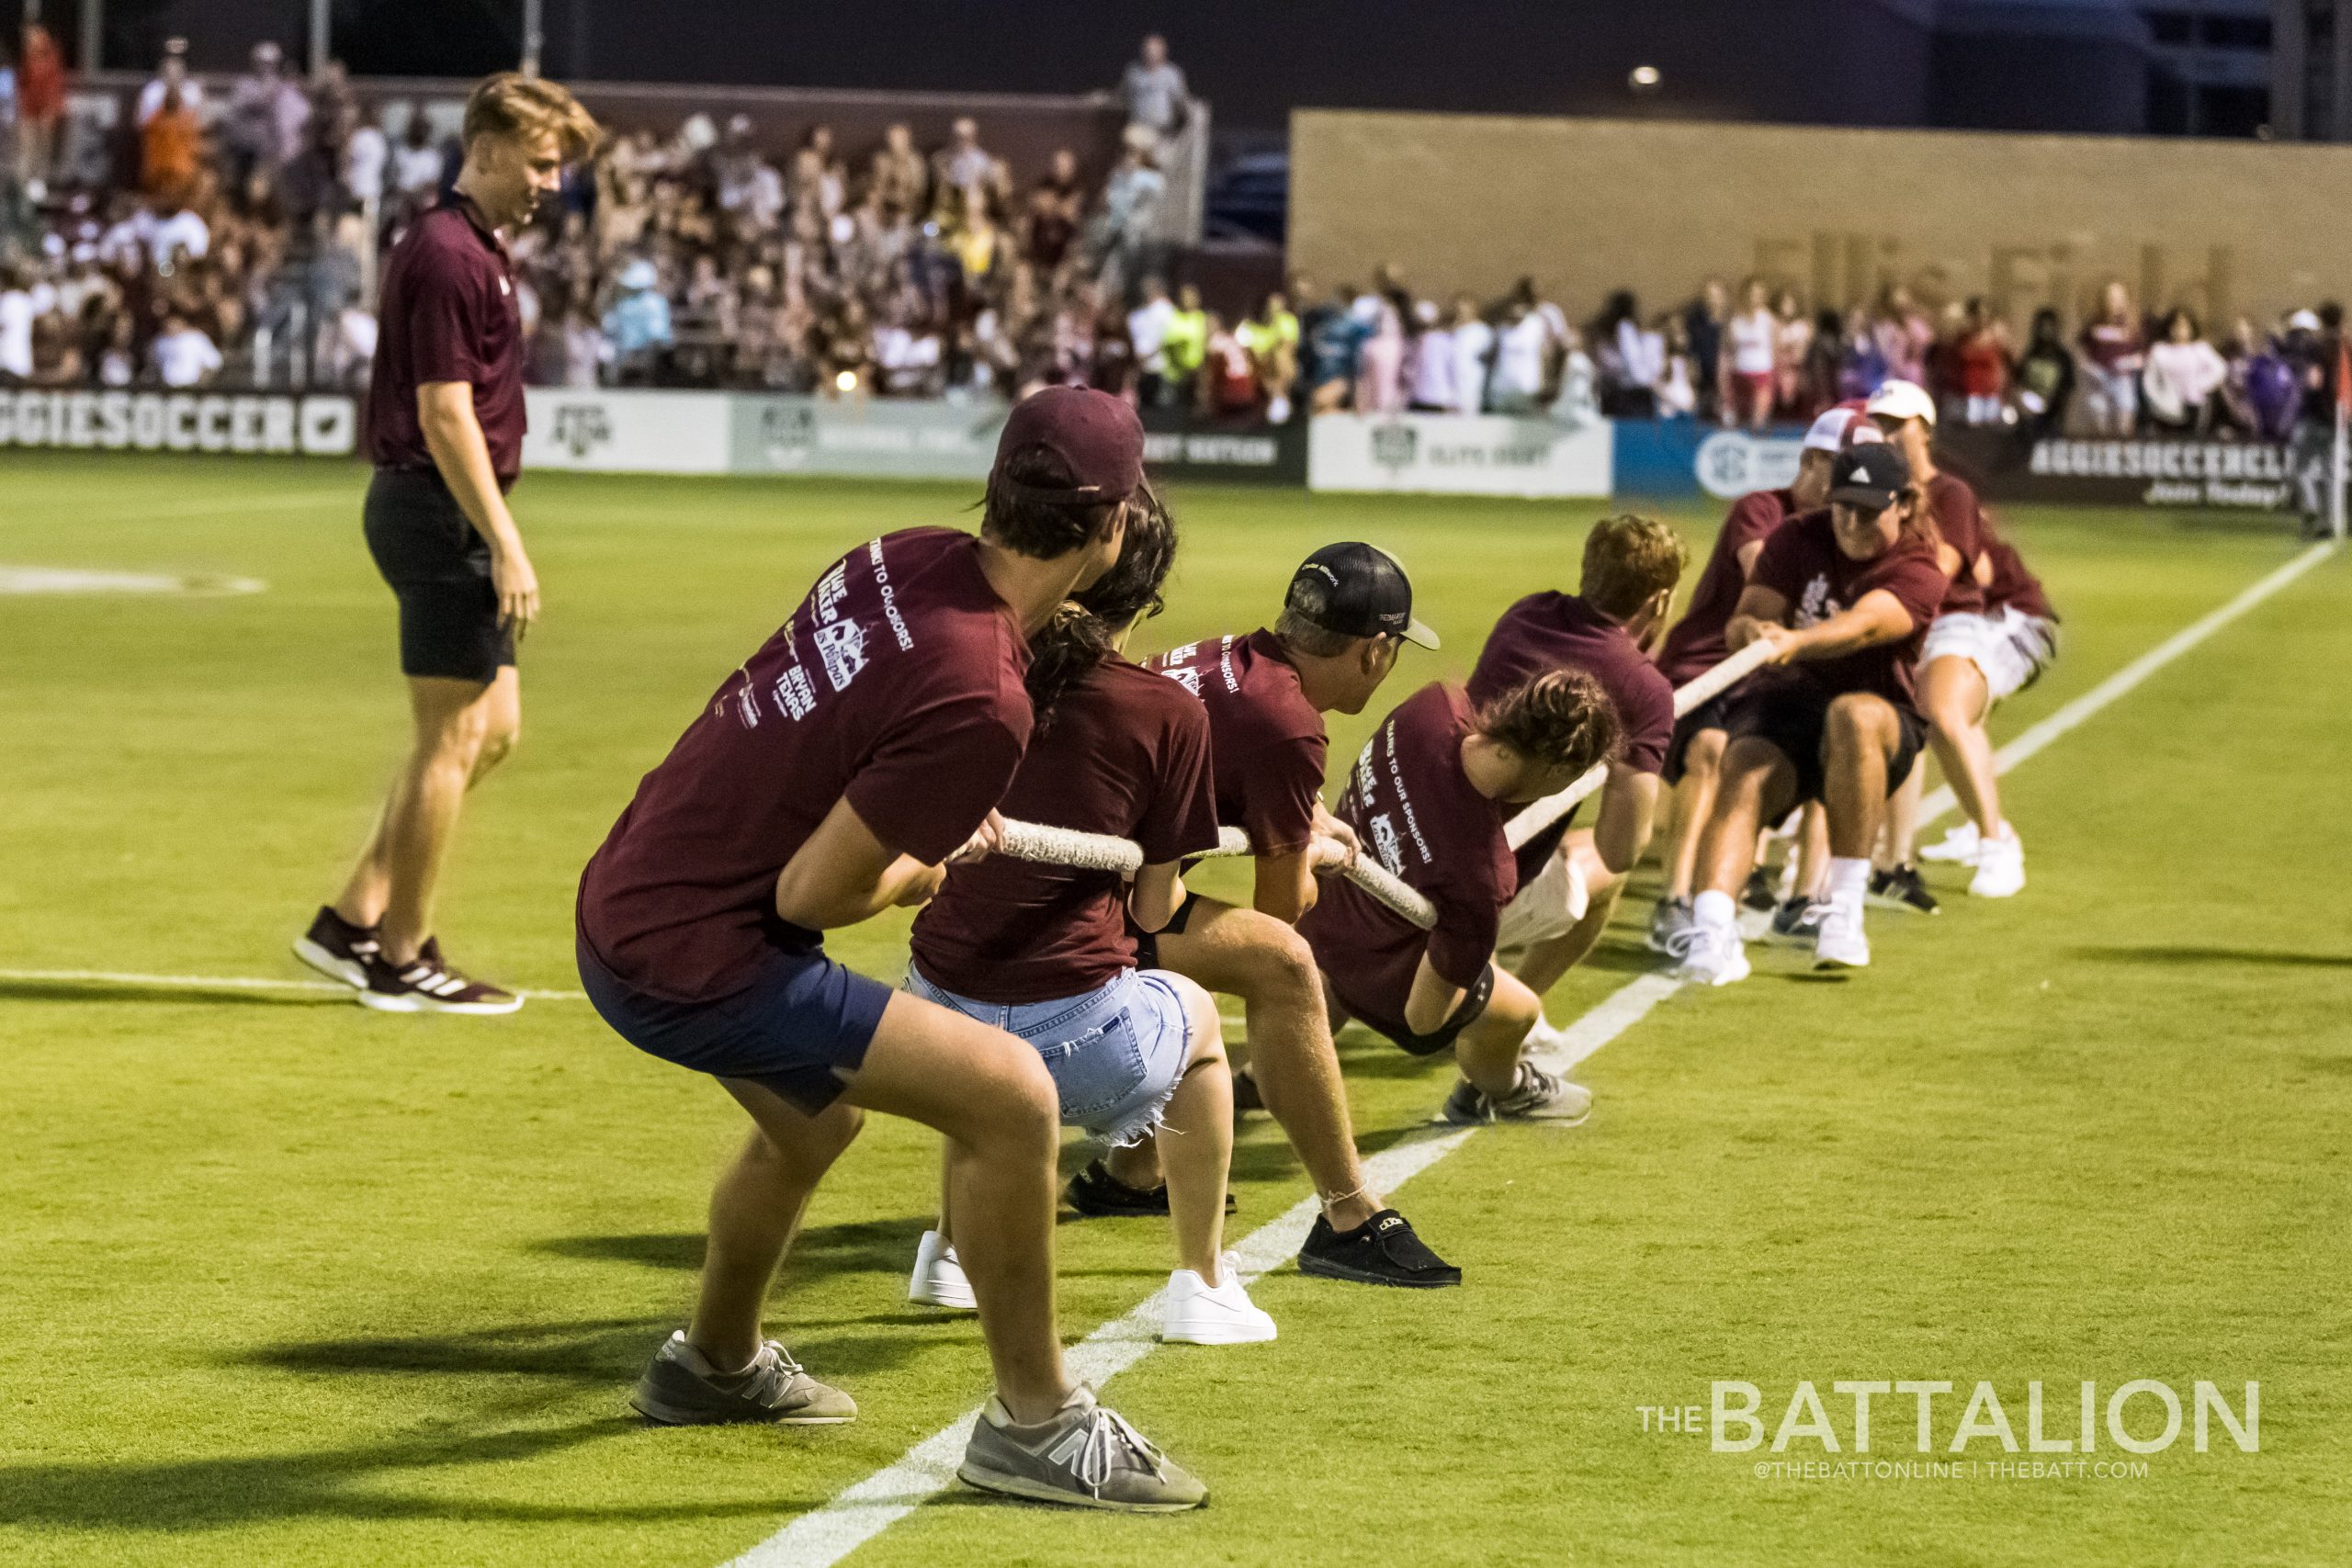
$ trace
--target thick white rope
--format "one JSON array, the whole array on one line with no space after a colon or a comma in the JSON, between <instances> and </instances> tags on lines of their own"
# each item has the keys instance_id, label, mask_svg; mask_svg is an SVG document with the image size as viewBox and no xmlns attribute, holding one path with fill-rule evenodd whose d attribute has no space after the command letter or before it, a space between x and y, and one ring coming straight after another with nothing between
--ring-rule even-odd
<instances>
[{"instance_id":1,"label":"thick white rope","mask_svg":"<svg viewBox=\"0 0 2352 1568\"><path fill-rule=\"evenodd\" d=\"M1516 852L1562 819L1582 801L1600 790L1607 779L1606 765L1596 765L1562 791L1529 805L1507 823L1506 835L1510 848ZM1736 652L1674 693L1675 717L1683 717L1769 661L1772 651L1770 644L1760 640Z\"/></svg>"},{"instance_id":2,"label":"thick white rope","mask_svg":"<svg viewBox=\"0 0 2352 1568\"><path fill-rule=\"evenodd\" d=\"M1144 864L1141 848L1130 840L1007 819L1000 853L1027 862L1102 871L1132 878ZM1437 913L1430 901L1375 861L1360 857L1341 874L1377 901L1424 931L1434 927ZM1595 766L1564 791L1530 805L1507 824L1507 839L1514 851L1524 846L1601 787L1606 776L1606 766ZM1761 666L1770 658L1771 647L1760 640L1724 660L1675 692L1675 716L1681 717ZM1246 834L1240 828L1223 827L1218 846L1200 858L1247 856L1252 852ZM1336 864L1345 853L1336 840L1318 838L1314 844L1318 864Z\"/></svg>"}]
</instances>

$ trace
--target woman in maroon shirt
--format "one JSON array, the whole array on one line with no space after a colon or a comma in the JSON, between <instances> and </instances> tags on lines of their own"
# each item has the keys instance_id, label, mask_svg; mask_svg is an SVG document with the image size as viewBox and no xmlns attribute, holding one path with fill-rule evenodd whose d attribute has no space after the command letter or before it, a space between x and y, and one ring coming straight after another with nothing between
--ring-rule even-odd
<instances>
[{"instance_id":1,"label":"woman in maroon shirt","mask_svg":"<svg viewBox=\"0 0 2352 1568\"><path fill-rule=\"evenodd\" d=\"M1218 843L1205 709L1182 686L1122 657L1132 626L1157 610L1177 539L1167 512L1151 499L1130 522L1119 562L1096 583L1075 595L1033 641L1026 683L1035 716L1031 741L1001 807L1011 818L1135 840L1145 862L1130 884L1116 874L993 858L954 868L913 927L908 985L914 995L1018 1035L1038 1050L1057 1085L1062 1120L1116 1147L1168 1127L1162 1157L1180 1263L1166 1292L1162 1338L1218 1345L1273 1339L1274 1322L1252 1304L1220 1250L1232 1128L1232 1088L1215 1001L1194 982L1166 970L1138 968L1137 932L1162 929L1184 897L1180 863ZM909 1292L914 1302L961 1308L976 1304L951 1244L952 1217L944 1182L941 1225L922 1237Z\"/></svg>"}]
</instances>

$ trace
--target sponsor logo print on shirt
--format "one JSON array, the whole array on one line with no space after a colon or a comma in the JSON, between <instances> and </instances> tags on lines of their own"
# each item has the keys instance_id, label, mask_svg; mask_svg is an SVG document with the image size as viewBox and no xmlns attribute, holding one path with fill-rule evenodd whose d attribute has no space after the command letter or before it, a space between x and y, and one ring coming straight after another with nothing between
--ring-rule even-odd
<instances>
[{"instance_id":1,"label":"sponsor logo print on shirt","mask_svg":"<svg viewBox=\"0 0 2352 1568\"><path fill-rule=\"evenodd\" d=\"M1830 593L1829 584L1826 576L1816 574L1807 584L1798 610L1798 624L1800 627L1813 626L1840 614L1840 607Z\"/></svg>"},{"instance_id":2,"label":"sponsor logo print on shirt","mask_svg":"<svg viewBox=\"0 0 2352 1568\"><path fill-rule=\"evenodd\" d=\"M854 619L830 620L815 628L812 638L830 682L835 692L844 691L867 662L865 651L865 639L863 628ZM794 672L805 674L797 665Z\"/></svg>"},{"instance_id":3,"label":"sponsor logo print on shirt","mask_svg":"<svg viewBox=\"0 0 2352 1568\"><path fill-rule=\"evenodd\" d=\"M816 706L817 697L812 682L804 666L796 663L785 671L775 684L774 692L777 704L791 719L797 720L806 717Z\"/></svg>"},{"instance_id":4,"label":"sponsor logo print on shirt","mask_svg":"<svg viewBox=\"0 0 2352 1568\"><path fill-rule=\"evenodd\" d=\"M1383 813L1371 818L1367 826L1373 839L1375 852L1382 864L1393 875L1401 875L1404 870L1401 841L1389 815Z\"/></svg>"}]
</instances>

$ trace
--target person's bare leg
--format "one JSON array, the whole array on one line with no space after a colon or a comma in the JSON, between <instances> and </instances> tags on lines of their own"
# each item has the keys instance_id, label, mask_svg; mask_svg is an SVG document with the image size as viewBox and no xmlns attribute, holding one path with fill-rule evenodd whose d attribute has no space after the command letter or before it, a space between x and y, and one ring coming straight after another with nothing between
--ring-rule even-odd
<instances>
[{"instance_id":1,"label":"person's bare leg","mask_svg":"<svg viewBox=\"0 0 2352 1568\"><path fill-rule=\"evenodd\" d=\"M1723 730L1711 729L1696 732L1686 750L1683 774L1673 792L1678 829L1666 859L1666 897L1686 898L1692 895L1701 837L1714 810L1727 737Z\"/></svg>"},{"instance_id":2,"label":"person's bare leg","mask_svg":"<svg viewBox=\"0 0 2352 1568\"><path fill-rule=\"evenodd\" d=\"M1059 1129L1058 1100L1052 1078L1034 1048L1012 1035L904 993L893 994L860 1068L848 1080L843 1099L861 1107L917 1121L947 1136L954 1245L978 1302L999 1395L1016 1422L1030 1424L1051 1418L1070 1391L1056 1325L1054 1267L1055 1156Z\"/></svg>"},{"instance_id":3,"label":"person's bare leg","mask_svg":"<svg viewBox=\"0 0 2352 1568\"><path fill-rule=\"evenodd\" d=\"M1454 1055L1463 1076L1491 1100L1503 1099L1518 1086L1520 1062L1527 1034L1542 1013L1538 997L1513 976L1497 967L1488 1007L1454 1040Z\"/></svg>"},{"instance_id":4,"label":"person's bare leg","mask_svg":"<svg viewBox=\"0 0 2352 1568\"><path fill-rule=\"evenodd\" d=\"M1214 999L1204 990L1179 978L1193 1032L1192 1050L1183 1077L1165 1107L1159 1141L1179 1267L1192 1270L1211 1286L1220 1283L1224 1211L1232 1145L1232 1083L1221 1040L1220 1021Z\"/></svg>"},{"instance_id":5,"label":"person's bare leg","mask_svg":"<svg viewBox=\"0 0 2352 1568\"><path fill-rule=\"evenodd\" d=\"M759 1351L763 1306L782 1260L797 1233L809 1197L826 1171L855 1137L864 1121L857 1109L838 1101L819 1117L810 1118L769 1089L745 1080L721 1079L721 1085L745 1108L756 1123L744 1146L719 1179L710 1202L708 1240L695 1309L687 1339L713 1366L729 1372L747 1367Z\"/></svg>"},{"instance_id":6,"label":"person's bare leg","mask_svg":"<svg viewBox=\"0 0 2352 1568\"><path fill-rule=\"evenodd\" d=\"M1915 766L1891 799L1881 795L1871 807L1872 821L1883 825L1884 857L1878 869L1887 870L1913 863L1918 818L1922 807L1925 769ZM1835 847L1840 842L1836 827L1836 783L1825 784L1825 803L1832 813L1832 852L1842 857L1850 852L1868 857L1880 840L1876 836L1860 852L1849 852ZM1833 704L1830 734L1834 737L1837 728L1837 707ZM1883 777L1883 759L1882 755L1879 776ZM1892 709L1887 710L1887 721L1893 722Z\"/></svg>"},{"instance_id":7,"label":"person's bare leg","mask_svg":"<svg viewBox=\"0 0 2352 1568\"><path fill-rule=\"evenodd\" d=\"M1759 823L1777 812L1783 812L1794 787L1794 769L1776 747L1753 738L1740 740L1726 750L1715 810L1701 835L1694 887L1736 897L1754 866Z\"/></svg>"},{"instance_id":8,"label":"person's bare leg","mask_svg":"<svg viewBox=\"0 0 2352 1568\"><path fill-rule=\"evenodd\" d=\"M1890 758L1899 739L1899 722L1893 708L1882 699L1863 694L1849 694L1837 698L1829 707L1824 739L1824 789L1831 855L1842 859L1868 858L1878 835L1882 810L1887 807L1886 774ZM1915 766L1908 783L1915 784L1921 770Z\"/></svg>"},{"instance_id":9,"label":"person's bare leg","mask_svg":"<svg viewBox=\"0 0 2352 1568\"><path fill-rule=\"evenodd\" d=\"M1802 898L1817 898L1821 894L1826 875L1829 852L1826 811L1819 802L1808 802L1804 805L1796 858L1796 877L1792 897Z\"/></svg>"},{"instance_id":10,"label":"person's bare leg","mask_svg":"<svg viewBox=\"0 0 2352 1568\"><path fill-rule=\"evenodd\" d=\"M360 926L380 926L384 954L394 964L407 962L432 931L433 901L439 871L456 829L465 793L510 751L519 727L519 683L511 665L489 684L435 677L412 677L409 682L414 733L413 744L362 853L334 907L340 918Z\"/></svg>"},{"instance_id":11,"label":"person's bare leg","mask_svg":"<svg viewBox=\"0 0 2352 1568\"><path fill-rule=\"evenodd\" d=\"M1346 1232L1368 1220L1384 1206L1381 1195L1369 1189L1356 1145L1321 978L1305 939L1281 920L1204 897L1197 904L1183 933L1162 934L1158 942L1160 964L1212 991L1238 996L1244 1002L1252 1072L1261 1097L1317 1188L1332 1227ZM1106 1163L1113 1175L1133 1186L1158 1185L1159 1155L1141 1145Z\"/></svg>"},{"instance_id":12,"label":"person's bare leg","mask_svg":"<svg viewBox=\"0 0 2352 1568\"><path fill-rule=\"evenodd\" d=\"M1998 837L2002 818L1993 750L1982 724L1988 709L1988 688L1984 676L1973 660L1948 654L1930 662L1920 671L1918 692L1921 712L1929 722L1931 746L1959 804L1984 838Z\"/></svg>"}]
</instances>

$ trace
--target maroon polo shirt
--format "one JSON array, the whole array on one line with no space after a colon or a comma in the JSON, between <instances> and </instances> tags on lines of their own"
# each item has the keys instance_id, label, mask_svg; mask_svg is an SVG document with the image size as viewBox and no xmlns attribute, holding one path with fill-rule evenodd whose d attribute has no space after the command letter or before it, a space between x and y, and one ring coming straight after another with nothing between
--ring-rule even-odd
<instances>
[{"instance_id":1,"label":"maroon polo shirt","mask_svg":"<svg viewBox=\"0 0 2352 1568\"><path fill-rule=\"evenodd\" d=\"M1219 828L1211 780L1209 716L1182 688L1114 657L1099 665L1055 703L1051 725L1033 739L1000 807L1007 818L1135 840L1148 863L1169 863L1216 847ZM1095 989L1137 964L1136 940L1125 919L1127 883L1116 874L1038 864L992 856L951 869L941 890L918 916L910 934L914 963L931 983L962 996L999 1005L1022 1005L1074 997Z\"/></svg>"},{"instance_id":2,"label":"maroon polo shirt","mask_svg":"<svg viewBox=\"0 0 2352 1568\"><path fill-rule=\"evenodd\" d=\"M1729 656L1724 634L1747 581L1738 558L1743 547L1761 541L1795 512L1793 491L1784 489L1753 492L1736 502L1724 523L1681 619L1670 628L1657 653L1656 663L1671 688L1685 685Z\"/></svg>"},{"instance_id":3,"label":"maroon polo shirt","mask_svg":"<svg viewBox=\"0 0 2352 1568\"><path fill-rule=\"evenodd\" d=\"M435 467L418 420L417 389L427 382L468 382L494 473L503 490L512 486L519 473L526 423L521 321L510 257L499 234L487 225L472 202L459 195L424 213L395 245L382 273L379 310L380 332L366 410L365 446L378 468L424 470Z\"/></svg>"},{"instance_id":4,"label":"maroon polo shirt","mask_svg":"<svg viewBox=\"0 0 2352 1568\"><path fill-rule=\"evenodd\" d=\"M921 528L887 535L855 549L824 572L785 625L725 681L664 760L644 780L582 874L577 913L580 933L611 972L647 995L680 1001L706 1001L743 988L779 945L806 949L806 936L781 921L773 900L781 869L842 797L887 848L934 865L962 846L1004 795L1030 736L1032 709L1022 682L1029 658L1023 630L981 571L978 540L954 529Z\"/></svg>"},{"instance_id":5,"label":"maroon polo shirt","mask_svg":"<svg viewBox=\"0 0 2352 1568\"><path fill-rule=\"evenodd\" d=\"M1299 674L1276 635L1262 628L1245 637L1228 636L1172 649L1148 661L1148 667L1168 677L1201 700L1209 718L1218 821L1246 829L1254 853L1264 857L1295 853L1310 846L1314 816L1325 779L1328 743L1322 716L1304 694Z\"/></svg>"},{"instance_id":6,"label":"maroon polo shirt","mask_svg":"<svg viewBox=\"0 0 2352 1568\"><path fill-rule=\"evenodd\" d=\"M1462 742L1473 732L1474 705L1462 687L1434 682L1411 695L1385 719L1351 772L1336 814L1357 830L1365 852L1430 900L1438 911L1436 929L1424 932L1339 876L1327 879L1322 897L1298 924L1325 976L1349 1012L1393 1037L1408 1032L1404 1013L1415 975L1425 953L1441 978L1460 988L1474 986L1494 956L1502 909L1517 891L1517 875L1505 834L1506 807L1482 795L1472 784L1461 761Z\"/></svg>"},{"instance_id":7,"label":"maroon polo shirt","mask_svg":"<svg viewBox=\"0 0 2352 1568\"><path fill-rule=\"evenodd\" d=\"M1982 611L1985 591L1974 581L1975 561L1985 553L1988 527L1974 491L1966 482L1948 473L1939 472L1924 486L1928 506L1942 539L1959 554L1962 565L1948 585L1938 614L1972 613Z\"/></svg>"},{"instance_id":8,"label":"maroon polo shirt","mask_svg":"<svg viewBox=\"0 0 2352 1568\"><path fill-rule=\"evenodd\" d=\"M2023 562L2014 546L2005 537L1988 532L1986 546L1993 566L1992 581L1985 591L1987 612L2014 607L2021 614L2053 621L2058 619L2046 596L2042 585Z\"/></svg>"},{"instance_id":9,"label":"maroon polo shirt","mask_svg":"<svg viewBox=\"0 0 2352 1568\"><path fill-rule=\"evenodd\" d=\"M1833 659L1802 660L1792 667L1807 671L1834 693L1871 692L1906 710L1914 705L1913 671L1929 626L1950 583L1931 546L1907 537L1871 560L1854 560L1838 547L1829 513L1826 509L1792 518L1771 535L1756 562L1750 583L1775 591L1789 602L1789 625L1799 629L1813 626L1851 608L1871 591L1888 591L1911 618L1911 631L1900 639Z\"/></svg>"}]
</instances>

